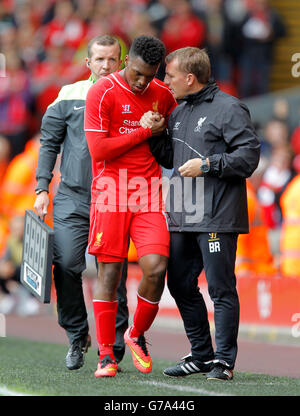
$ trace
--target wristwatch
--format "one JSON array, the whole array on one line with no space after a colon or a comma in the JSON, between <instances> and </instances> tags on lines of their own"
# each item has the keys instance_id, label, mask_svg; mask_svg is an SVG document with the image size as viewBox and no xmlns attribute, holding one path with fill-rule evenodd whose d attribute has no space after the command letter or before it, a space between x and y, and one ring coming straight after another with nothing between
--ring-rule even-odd
<instances>
[{"instance_id":1,"label":"wristwatch","mask_svg":"<svg viewBox=\"0 0 300 416\"><path fill-rule=\"evenodd\" d=\"M35 191L36 195L38 195L42 192L47 192L48 194L48 191L44 189L36 189Z\"/></svg>"},{"instance_id":2,"label":"wristwatch","mask_svg":"<svg viewBox=\"0 0 300 416\"><path fill-rule=\"evenodd\" d=\"M200 169L201 169L202 173L208 173L210 169L210 167L208 163L207 162L206 158L201 158L202 162Z\"/></svg>"}]
</instances>

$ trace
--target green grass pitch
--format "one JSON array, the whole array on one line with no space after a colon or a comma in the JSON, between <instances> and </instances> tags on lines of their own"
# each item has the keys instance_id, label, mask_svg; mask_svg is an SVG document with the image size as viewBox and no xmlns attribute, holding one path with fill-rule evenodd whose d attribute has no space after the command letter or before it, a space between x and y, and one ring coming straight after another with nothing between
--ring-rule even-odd
<instances>
[{"instance_id":1,"label":"green grass pitch","mask_svg":"<svg viewBox=\"0 0 300 416\"><path fill-rule=\"evenodd\" d=\"M122 371L113 378L95 379L94 374L97 364L98 358L96 349L90 349L87 355L85 364L80 370L70 371L65 368L65 357L68 346L39 342L34 342L17 338L7 338L0 338L0 395L4 396L9 395L58 396L100 396L104 397L131 396L258 396L299 396L300 388L300 379L284 377L275 377L262 374L256 374L241 372L235 372L234 378L231 382L213 381L207 381L203 375L199 374L177 379L166 377L162 374L162 370L174 362L154 359L152 373L145 375L138 372L133 365L131 357L127 352L121 364Z\"/></svg>"}]
</instances>

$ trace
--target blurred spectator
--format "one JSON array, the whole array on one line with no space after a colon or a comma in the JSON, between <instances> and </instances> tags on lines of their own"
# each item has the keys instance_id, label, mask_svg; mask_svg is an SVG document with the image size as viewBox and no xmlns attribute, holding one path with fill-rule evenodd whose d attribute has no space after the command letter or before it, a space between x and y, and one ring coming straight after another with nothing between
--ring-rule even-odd
<instances>
[{"instance_id":1,"label":"blurred spectator","mask_svg":"<svg viewBox=\"0 0 300 416\"><path fill-rule=\"evenodd\" d=\"M25 70L23 69L21 60L16 49L12 49L6 52L5 56L6 60L6 76L1 78L0 89L0 132L8 138L11 144L11 158L23 151L25 144L28 139L29 129L29 122L31 115L29 110L31 107L33 98L31 93L29 77Z\"/></svg>"},{"instance_id":2,"label":"blurred spectator","mask_svg":"<svg viewBox=\"0 0 300 416\"><path fill-rule=\"evenodd\" d=\"M273 150L268 167L266 169L263 176L262 181L258 190L258 197L263 207L264 214L267 224L270 229L275 229L281 226L282 217L279 202L280 197L283 191L295 174L292 167L292 153L288 145L287 147L277 150Z\"/></svg>"},{"instance_id":3,"label":"blurred spectator","mask_svg":"<svg viewBox=\"0 0 300 416\"><path fill-rule=\"evenodd\" d=\"M205 41L206 31L204 22L200 18L196 16L188 0L176 0L172 2L172 13L169 18L165 22L161 34L161 39L164 43L168 54L176 49L188 46L199 47L203 47Z\"/></svg>"},{"instance_id":4,"label":"blurred spectator","mask_svg":"<svg viewBox=\"0 0 300 416\"><path fill-rule=\"evenodd\" d=\"M148 35L157 37L158 36L158 32L156 28L152 24L149 17L146 13L137 13L134 18L132 22L132 26L128 33L130 39L130 43L135 37L142 35Z\"/></svg>"},{"instance_id":5,"label":"blurred spectator","mask_svg":"<svg viewBox=\"0 0 300 416\"><path fill-rule=\"evenodd\" d=\"M273 106L273 117L278 120L285 122L289 126L289 105L288 100L283 97L277 97L279 98L275 99Z\"/></svg>"},{"instance_id":6,"label":"blurred spectator","mask_svg":"<svg viewBox=\"0 0 300 416\"><path fill-rule=\"evenodd\" d=\"M291 145L295 155L296 155L297 160L299 160L300 154L300 107L298 110L298 115L297 120L294 126L293 127L291 135Z\"/></svg>"},{"instance_id":7,"label":"blurred spectator","mask_svg":"<svg viewBox=\"0 0 300 416\"><path fill-rule=\"evenodd\" d=\"M280 264L282 276L295 278L299 279L300 275L300 200L299 196L300 192L300 174L298 174L289 184L281 196L280 203L283 215L283 219L281 237L280 245L281 255Z\"/></svg>"},{"instance_id":8,"label":"blurred spectator","mask_svg":"<svg viewBox=\"0 0 300 416\"><path fill-rule=\"evenodd\" d=\"M268 228L264 220L262 209L256 195L255 188L251 185L251 178L247 180L247 197L249 221L249 234L240 234L238 238L236 258L236 268L235 270L237 277L254 276L260 276L264 278L269 277L273 277L277 271L269 243Z\"/></svg>"},{"instance_id":9,"label":"blurred spectator","mask_svg":"<svg viewBox=\"0 0 300 416\"><path fill-rule=\"evenodd\" d=\"M16 45L19 55L21 59L24 64L24 67L28 72L31 76L31 72L35 65L37 65L42 56L43 50L43 46L41 40L37 34L33 25L31 24L25 24L20 26L17 32L16 41Z\"/></svg>"},{"instance_id":10,"label":"blurred spectator","mask_svg":"<svg viewBox=\"0 0 300 416\"><path fill-rule=\"evenodd\" d=\"M4 251L5 251L7 238L9 233L9 228L6 219L2 216L0 214L0 255L1 257Z\"/></svg>"},{"instance_id":11,"label":"blurred spectator","mask_svg":"<svg viewBox=\"0 0 300 416\"><path fill-rule=\"evenodd\" d=\"M258 198L263 207L264 214L267 225L271 229L275 229L281 226L281 212L279 202L281 194L286 186L295 174L292 167L292 162L293 154L289 144L289 129L287 124L283 121L276 119L271 119L264 127L264 134L262 146L262 156L268 158L268 165L263 174L261 183L257 191Z\"/></svg>"},{"instance_id":12,"label":"blurred spectator","mask_svg":"<svg viewBox=\"0 0 300 416\"><path fill-rule=\"evenodd\" d=\"M243 20L240 26L239 40L240 42L239 46L240 50L239 61L239 93L241 98L268 93L269 91L269 82L271 66L273 62L273 49L276 42L279 38L284 37L286 33L286 29L282 19L275 9L271 8L269 0L251 0L249 3L249 10L246 16Z\"/></svg>"},{"instance_id":13,"label":"blurred spectator","mask_svg":"<svg viewBox=\"0 0 300 416\"><path fill-rule=\"evenodd\" d=\"M246 0L223 0L223 11L225 18L226 25L224 27L224 40L223 38L225 52L230 58L232 69L232 75L233 83L237 88L238 76L238 61L240 53L241 48L240 29L241 24L245 17L248 11L247 3Z\"/></svg>"},{"instance_id":14,"label":"blurred spectator","mask_svg":"<svg viewBox=\"0 0 300 416\"><path fill-rule=\"evenodd\" d=\"M156 29L158 34L159 37L164 26L166 21L169 17L171 13L173 0L151 0L148 5L146 10L150 20L152 24Z\"/></svg>"},{"instance_id":15,"label":"blurred spectator","mask_svg":"<svg viewBox=\"0 0 300 416\"><path fill-rule=\"evenodd\" d=\"M280 237L282 221L282 214L280 204L280 197L288 185L295 175L292 165L293 155L288 144L283 148L273 149L269 164L263 176L257 195L262 207L265 221L269 229L269 236L272 252L275 258L276 263L279 261L278 258L280 254Z\"/></svg>"},{"instance_id":16,"label":"blurred spectator","mask_svg":"<svg viewBox=\"0 0 300 416\"><path fill-rule=\"evenodd\" d=\"M290 143L294 154L293 165L294 170L298 173L300 173L300 118L299 119L298 124L293 130L292 130ZM299 110L299 117L300 117L300 109Z\"/></svg>"},{"instance_id":17,"label":"blurred spectator","mask_svg":"<svg viewBox=\"0 0 300 416\"><path fill-rule=\"evenodd\" d=\"M35 170L37 166L39 148L40 146L40 135L37 135L27 142L24 152L16 156L10 163L6 171L3 181L0 194L0 213L8 222L13 217L25 213L25 209L31 209L34 203L36 196L34 191L36 186ZM51 190L53 192L57 184L58 174L56 173ZM52 220L51 215L47 216L47 222L52 226Z\"/></svg>"},{"instance_id":18,"label":"blurred spectator","mask_svg":"<svg viewBox=\"0 0 300 416\"><path fill-rule=\"evenodd\" d=\"M164 42L166 48L167 54L178 48L182 48L187 46L200 47L200 48L204 47L205 42L206 30L203 19L196 16L189 1L187 0L176 0L172 2L171 14L165 21L159 38ZM165 71L165 65L163 62L158 71L157 77L162 80L164 79Z\"/></svg>"},{"instance_id":19,"label":"blurred spectator","mask_svg":"<svg viewBox=\"0 0 300 416\"><path fill-rule=\"evenodd\" d=\"M32 73L32 91L34 92L36 99L35 103L37 112L40 118L44 113L48 106L57 96L62 86L79 80L86 72L86 67L81 64L76 64L67 59L64 45L50 45L47 49L46 59L36 65Z\"/></svg>"},{"instance_id":20,"label":"blurred spectator","mask_svg":"<svg viewBox=\"0 0 300 416\"><path fill-rule=\"evenodd\" d=\"M93 17L94 12L96 3L96 0L75 0L74 4L76 5L75 13L78 18L83 21L85 25L89 24Z\"/></svg>"},{"instance_id":21,"label":"blurred spectator","mask_svg":"<svg viewBox=\"0 0 300 416\"><path fill-rule=\"evenodd\" d=\"M40 28L42 24L43 25L46 24L51 20L53 19L54 14L54 10L55 4L57 0L28 0L26 1L30 4L31 12L31 20L36 30Z\"/></svg>"},{"instance_id":22,"label":"blurred spectator","mask_svg":"<svg viewBox=\"0 0 300 416\"><path fill-rule=\"evenodd\" d=\"M86 38L91 39L99 35L112 34L110 23L111 14L112 10L109 0L102 0L101 2L97 2L95 6L92 18L89 23Z\"/></svg>"},{"instance_id":23,"label":"blurred spectator","mask_svg":"<svg viewBox=\"0 0 300 416\"><path fill-rule=\"evenodd\" d=\"M1 135L0 136L0 193L4 177L9 163L10 157L10 152L11 150L10 143L6 137ZM0 256L2 255L3 251L5 248L6 241L9 229L8 230L8 225L6 220L3 216L0 209Z\"/></svg>"},{"instance_id":24,"label":"blurred spectator","mask_svg":"<svg viewBox=\"0 0 300 416\"><path fill-rule=\"evenodd\" d=\"M76 15L72 2L67 0L56 1L54 12L54 18L43 27L43 32L44 44L46 49L51 46L64 46L69 59L71 58L85 36L87 28L85 23L81 17Z\"/></svg>"},{"instance_id":25,"label":"blurred spectator","mask_svg":"<svg viewBox=\"0 0 300 416\"><path fill-rule=\"evenodd\" d=\"M224 10L223 4L223 0L205 0L205 10L204 15L207 31L206 35L207 51L210 57L212 66L212 74L215 79L220 82L230 82L232 78L232 74L231 61L225 50L225 34L227 22L227 17Z\"/></svg>"},{"instance_id":26,"label":"blurred spectator","mask_svg":"<svg viewBox=\"0 0 300 416\"><path fill-rule=\"evenodd\" d=\"M16 216L11 219L10 226L10 233L6 245L6 251L0 261L0 290L2 293L0 300L0 313L8 314L12 312L16 305L16 312L21 315L31 315L39 312L39 303L20 283L20 272L22 260L23 237L24 233L24 216Z\"/></svg>"},{"instance_id":27,"label":"blurred spectator","mask_svg":"<svg viewBox=\"0 0 300 416\"><path fill-rule=\"evenodd\" d=\"M5 136L1 135L0 136L0 190L2 184L5 173L9 163L11 150L11 146L9 141Z\"/></svg>"},{"instance_id":28,"label":"blurred spectator","mask_svg":"<svg viewBox=\"0 0 300 416\"><path fill-rule=\"evenodd\" d=\"M289 128L288 124L284 121L279 119L273 118L267 122L263 127L262 147L261 154L269 158L270 158L273 151L282 149L283 151L289 143Z\"/></svg>"},{"instance_id":29,"label":"blurred spectator","mask_svg":"<svg viewBox=\"0 0 300 416\"><path fill-rule=\"evenodd\" d=\"M0 4L0 31L2 30L6 23L11 24L13 23L13 4L8 4L13 2L1 1Z\"/></svg>"}]
</instances>

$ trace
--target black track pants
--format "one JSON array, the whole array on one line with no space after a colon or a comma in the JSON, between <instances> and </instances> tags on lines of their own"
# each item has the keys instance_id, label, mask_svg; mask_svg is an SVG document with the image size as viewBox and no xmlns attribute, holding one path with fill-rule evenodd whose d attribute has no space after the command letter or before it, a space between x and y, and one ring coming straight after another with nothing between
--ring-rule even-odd
<instances>
[{"instance_id":1,"label":"black track pants","mask_svg":"<svg viewBox=\"0 0 300 416\"><path fill-rule=\"evenodd\" d=\"M214 358L225 360L234 369L237 352L237 341L239 321L239 302L236 287L236 279L234 274L237 240L237 233L205 233L183 232L171 232L170 255L168 269L168 287L175 300L181 314L187 336L191 344L191 350L193 358L204 361ZM198 286L198 277L204 267L209 293L214 305L215 334L216 350L214 355L212 344L206 306Z\"/></svg>"}]
</instances>

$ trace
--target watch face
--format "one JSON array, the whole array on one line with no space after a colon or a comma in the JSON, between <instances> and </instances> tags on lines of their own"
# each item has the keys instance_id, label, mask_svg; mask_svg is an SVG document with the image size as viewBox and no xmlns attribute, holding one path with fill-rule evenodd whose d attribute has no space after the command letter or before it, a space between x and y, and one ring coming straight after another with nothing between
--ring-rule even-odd
<instances>
[{"instance_id":1,"label":"watch face","mask_svg":"<svg viewBox=\"0 0 300 416\"><path fill-rule=\"evenodd\" d=\"M207 173L209 171L209 167L207 163L206 164L206 160L203 160L202 163L201 167L201 171L204 173Z\"/></svg>"}]
</instances>

